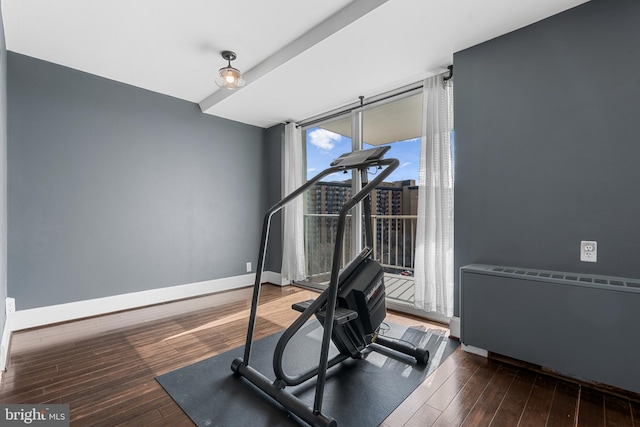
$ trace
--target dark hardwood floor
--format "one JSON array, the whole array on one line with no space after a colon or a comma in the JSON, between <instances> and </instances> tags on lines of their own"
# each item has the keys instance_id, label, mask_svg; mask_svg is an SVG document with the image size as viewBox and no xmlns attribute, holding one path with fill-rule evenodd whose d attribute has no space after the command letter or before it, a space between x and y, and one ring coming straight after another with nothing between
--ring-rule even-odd
<instances>
[{"instance_id":1,"label":"dark hardwood floor","mask_svg":"<svg viewBox=\"0 0 640 427\"><path fill-rule=\"evenodd\" d=\"M101 425L168 426L193 425L188 418L156 382L154 377L243 344L251 292L248 288L15 333L12 339L10 359L0 387L0 403L65 403L70 405L72 425L85 426ZM383 422L384 427L409 426L640 426L640 404L628 399L604 393L563 380L457 350L408 398ZM298 314L290 308L291 303L314 297L312 292L293 287L267 286L263 287L256 338L271 334L287 327ZM389 320L406 326L421 325L431 328L441 327L416 318L389 313Z\"/></svg>"}]
</instances>

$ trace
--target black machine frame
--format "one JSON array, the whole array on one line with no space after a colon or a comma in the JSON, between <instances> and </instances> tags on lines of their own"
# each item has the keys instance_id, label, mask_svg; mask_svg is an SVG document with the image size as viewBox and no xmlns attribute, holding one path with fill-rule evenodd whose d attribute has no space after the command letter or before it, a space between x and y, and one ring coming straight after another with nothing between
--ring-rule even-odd
<instances>
[{"instance_id":1,"label":"black machine frame","mask_svg":"<svg viewBox=\"0 0 640 427\"><path fill-rule=\"evenodd\" d=\"M329 355L331 339L341 342L339 326L356 318L358 313L348 310L344 314L337 305L341 284L366 263L369 258L373 241L370 193L399 166L398 159L382 159L390 147L385 146L345 154L333 161L330 167L324 170L270 208L264 218L251 307L243 358L238 358L233 361L231 368L235 375L244 377L294 414L309 424L315 426L337 426L336 420L322 413L322 404L327 371L331 367L351 357L357 357L357 350L342 352L330 360ZM350 170L359 170L361 179L361 189L345 203L338 216L337 232L333 254L331 273L328 287L314 300L295 308L303 313L286 329L276 345L274 352L273 365L276 379L272 381L251 366L250 361L257 311L271 220L274 214L323 178L337 172L346 172ZM321 321L324 327L318 366L296 376L290 376L283 370L282 357L288 342L303 325L314 315ZM365 240L366 247L341 273L340 268L340 257L343 247L347 216L350 210L363 201ZM417 348L407 343L380 336L376 336L376 343L412 356L420 363L427 363L429 355L428 350ZM285 390L286 386L301 384L317 375L313 409L297 397ZM368 170L373 167L378 169L376 176L369 183L367 175Z\"/></svg>"}]
</instances>

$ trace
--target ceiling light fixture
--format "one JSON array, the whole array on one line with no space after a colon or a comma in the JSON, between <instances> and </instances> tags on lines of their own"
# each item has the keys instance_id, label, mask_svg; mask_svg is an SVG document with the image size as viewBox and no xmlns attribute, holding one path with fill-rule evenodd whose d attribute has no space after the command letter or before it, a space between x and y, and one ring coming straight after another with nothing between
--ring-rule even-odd
<instances>
[{"instance_id":1,"label":"ceiling light fixture","mask_svg":"<svg viewBox=\"0 0 640 427\"><path fill-rule=\"evenodd\" d=\"M246 83L242 76L241 72L237 69L231 66L231 61L235 60L237 56L233 51L223 51L221 54L224 59L228 61L228 65L220 69L218 77L216 79L216 84L220 87L230 90L234 90L243 87Z\"/></svg>"}]
</instances>

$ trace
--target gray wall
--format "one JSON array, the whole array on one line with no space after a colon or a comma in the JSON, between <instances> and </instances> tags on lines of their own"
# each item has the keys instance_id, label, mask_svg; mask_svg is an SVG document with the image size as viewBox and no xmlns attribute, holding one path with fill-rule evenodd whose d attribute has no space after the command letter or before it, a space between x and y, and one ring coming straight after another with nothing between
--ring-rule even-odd
<instances>
[{"instance_id":1,"label":"gray wall","mask_svg":"<svg viewBox=\"0 0 640 427\"><path fill-rule=\"evenodd\" d=\"M202 114L197 105L14 53L8 54L8 295L16 298L17 309L24 309L245 274L245 262L250 261L255 265L261 217L266 205L264 129Z\"/></svg>"},{"instance_id":2,"label":"gray wall","mask_svg":"<svg viewBox=\"0 0 640 427\"><path fill-rule=\"evenodd\" d=\"M4 330L5 320L5 300L7 296L7 184L7 165L6 161L7 151L7 132L6 128L7 116L6 93L7 69L7 56L2 13L0 7L0 334Z\"/></svg>"},{"instance_id":3,"label":"gray wall","mask_svg":"<svg viewBox=\"0 0 640 427\"><path fill-rule=\"evenodd\" d=\"M640 278L640 151L638 114L640 110L640 2L633 0L593 0L585 4L525 28L455 54L455 154L456 176L455 214L455 262L457 269L471 262ZM598 263L579 262L580 240L596 240L598 244Z\"/></svg>"},{"instance_id":4,"label":"gray wall","mask_svg":"<svg viewBox=\"0 0 640 427\"><path fill-rule=\"evenodd\" d=\"M267 206L265 211L282 199L282 154L284 145L284 124L279 124L266 130L265 146L267 163L266 174L266 181L268 185L267 196ZM282 263L282 211L274 216L274 219L271 225L271 232L269 238L267 256L265 262L265 271L280 272Z\"/></svg>"}]
</instances>

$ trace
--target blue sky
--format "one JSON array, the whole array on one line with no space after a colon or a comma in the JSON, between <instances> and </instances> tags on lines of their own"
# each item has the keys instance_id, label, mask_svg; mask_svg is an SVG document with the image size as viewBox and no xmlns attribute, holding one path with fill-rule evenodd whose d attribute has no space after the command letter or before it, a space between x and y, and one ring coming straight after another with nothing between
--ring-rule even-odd
<instances>
[{"instance_id":1,"label":"blue sky","mask_svg":"<svg viewBox=\"0 0 640 427\"><path fill-rule=\"evenodd\" d=\"M351 151L351 139L320 128L311 128L306 131L307 157L307 179L311 178L328 167L331 162L342 154ZM387 181L395 181L413 179L418 183L420 138L390 144L392 148L386 153L385 158L397 158L401 165L391 174ZM342 181L352 177L341 173L327 176L324 181ZM365 148L372 147L365 144Z\"/></svg>"}]
</instances>

